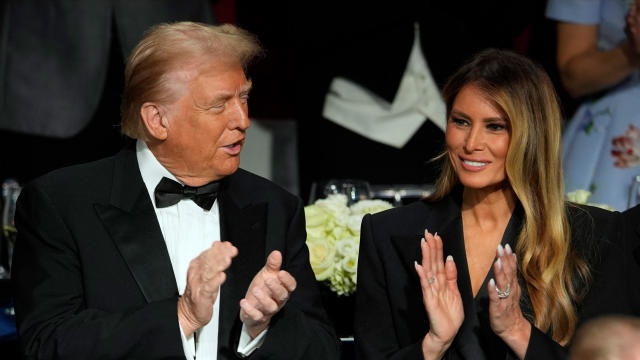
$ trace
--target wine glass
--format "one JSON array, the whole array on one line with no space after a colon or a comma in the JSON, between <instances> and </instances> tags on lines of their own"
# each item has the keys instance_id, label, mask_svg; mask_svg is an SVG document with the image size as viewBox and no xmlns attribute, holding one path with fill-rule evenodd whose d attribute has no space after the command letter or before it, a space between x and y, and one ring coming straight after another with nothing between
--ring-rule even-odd
<instances>
[{"instance_id":1,"label":"wine glass","mask_svg":"<svg viewBox=\"0 0 640 360\"><path fill-rule=\"evenodd\" d=\"M370 199L372 195L370 184L367 181L359 179L331 179L326 182L322 188L322 195L325 197L332 194L343 194L347 196L347 205L351 205L363 199Z\"/></svg>"},{"instance_id":2,"label":"wine glass","mask_svg":"<svg viewBox=\"0 0 640 360\"><path fill-rule=\"evenodd\" d=\"M631 208L635 206L639 203L640 203L640 175L637 175L633 177L628 200L627 208Z\"/></svg>"},{"instance_id":3,"label":"wine glass","mask_svg":"<svg viewBox=\"0 0 640 360\"><path fill-rule=\"evenodd\" d=\"M2 183L2 212L1 216L2 230L2 235L0 245L0 278L7 278L10 276L10 272L12 256L17 234L14 219L16 202L21 190L21 187L16 180L8 179Z\"/></svg>"}]
</instances>

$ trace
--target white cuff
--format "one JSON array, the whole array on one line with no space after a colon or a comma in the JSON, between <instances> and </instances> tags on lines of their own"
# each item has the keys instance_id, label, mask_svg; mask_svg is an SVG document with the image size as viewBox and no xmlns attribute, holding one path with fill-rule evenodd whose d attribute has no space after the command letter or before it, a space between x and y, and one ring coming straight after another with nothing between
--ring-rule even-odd
<instances>
[{"instance_id":1,"label":"white cuff","mask_svg":"<svg viewBox=\"0 0 640 360\"><path fill-rule=\"evenodd\" d=\"M252 340L250 336L247 331L246 326L243 324L237 351L242 357L246 357L250 355L263 344L265 336L268 330L268 327Z\"/></svg>"},{"instance_id":2,"label":"white cuff","mask_svg":"<svg viewBox=\"0 0 640 360\"><path fill-rule=\"evenodd\" d=\"M183 348L183 349L186 359L190 360L194 360L195 358L195 338L193 333L191 337L187 339L180 325L181 324L178 324L180 331Z\"/></svg>"}]
</instances>

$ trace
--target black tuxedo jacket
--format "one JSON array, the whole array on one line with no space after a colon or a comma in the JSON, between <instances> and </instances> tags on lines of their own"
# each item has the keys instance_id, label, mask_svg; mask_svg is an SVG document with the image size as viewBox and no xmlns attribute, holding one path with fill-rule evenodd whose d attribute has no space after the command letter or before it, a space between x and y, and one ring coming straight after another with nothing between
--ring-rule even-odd
<instances>
[{"instance_id":1,"label":"black tuxedo jacket","mask_svg":"<svg viewBox=\"0 0 640 360\"><path fill-rule=\"evenodd\" d=\"M21 349L27 358L106 359L184 359L177 315L177 287L169 257L153 207L139 171L134 147L128 147L114 157L56 171L36 180L25 187L18 201L16 217L18 235L13 262L16 316ZM221 290L219 326L219 359L235 359L241 324L239 320L239 303L254 276L264 264L269 253L277 248L283 255L283 268L294 276L298 285L287 304L272 320L263 345L250 356L257 359L337 359L337 340L324 312L308 260L308 251L305 244L304 215L301 201L268 181L241 169L224 180L224 188L219 195L222 240L231 241L240 252L233 261Z\"/></svg>"},{"instance_id":2,"label":"black tuxedo jacket","mask_svg":"<svg viewBox=\"0 0 640 360\"><path fill-rule=\"evenodd\" d=\"M428 317L423 304L420 283L414 268L414 261L421 262L420 241L425 228L442 236L444 256L453 255L458 271L458 284L464 305L465 319L445 357L447 359L481 359L484 351L477 337L492 331L489 327L483 327L476 321L477 317L466 260L460 209L461 197L455 193L438 202L420 201L407 206L364 217L362 226L356 298L355 337L358 354L365 359L422 359L421 343L429 328ZM578 307L580 322L596 316L611 313L638 315L640 299L635 290L640 273L634 266L625 242L620 239L619 214L587 206L582 207L568 206L574 248L585 256L591 268L594 280L585 299ZM537 328L533 327L525 359L566 359L566 350ZM516 244L519 227L514 225L522 221L522 212L517 210L513 215L503 237L503 243ZM524 316L531 318L532 312L526 288L521 286L523 293L520 301ZM507 359L518 359L508 348L505 355ZM507 346L499 340L498 346Z\"/></svg>"}]
</instances>

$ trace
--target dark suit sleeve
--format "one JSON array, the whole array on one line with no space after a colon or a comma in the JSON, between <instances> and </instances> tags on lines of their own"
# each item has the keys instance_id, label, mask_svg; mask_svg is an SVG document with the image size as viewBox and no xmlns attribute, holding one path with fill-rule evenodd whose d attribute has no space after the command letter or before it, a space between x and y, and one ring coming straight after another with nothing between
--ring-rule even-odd
<instances>
[{"instance_id":1,"label":"dark suit sleeve","mask_svg":"<svg viewBox=\"0 0 640 360\"><path fill-rule=\"evenodd\" d=\"M135 307L119 312L109 312L97 309L87 309L85 302L83 264L77 243L55 204L45 192L33 186L26 186L18 201L16 216L18 235L13 261L13 279L17 324L21 350L26 359L133 359L184 359L176 311L177 297Z\"/></svg>"},{"instance_id":2,"label":"dark suit sleeve","mask_svg":"<svg viewBox=\"0 0 640 360\"><path fill-rule=\"evenodd\" d=\"M598 209L588 208L588 215L591 219L595 238L592 245L588 245L591 249L590 262L593 281L588 294L580 308L580 323L599 316L615 314L639 316L640 294L638 284L640 276L640 270L633 258L633 246L623 223L630 225L630 218L625 218L618 213L613 213Z\"/></svg>"},{"instance_id":3,"label":"dark suit sleeve","mask_svg":"<svg viewBox=\"0 0 640 360\"><path fill-rule=\"evenodd\" d=\"M530 338L524 360L530 360L567 359L568 355L568 350L554 341L548 336L534 326L532 326Z\"/></svg>"},{"instance_id":4,"label":"dark suit sleeve","mask_svg":"<svg viewBox=\"0 0 640 360\"><path fill-rule=\"evenodd\" d=\"M288 271L296 280L297 286L286 305L272 319L263 345L250 356L251 359L305 359L330 360L339 358L339 345L338 340L324 310L316 284L316 280L309 263L309 255L306 243L306 236L303 207L301 200L297 199L295 210L286 233L286 247L283 252L284 258L284 270Z\"/></svg>"},{"instance_id":5,"label":"dark suit sleeve","mask_svg":"<svg viewBox=\"0 0 640 360\"><path fill-rule=\"evenodd\" d=\"M358 267L355 320L354 329L356 346L359 358L366 359L422 359L421 342L401 347L396 336L386 280L382 260L374 238L375 234L370 215L366 215L362 223Z\"/></svg>"}]
</instances>

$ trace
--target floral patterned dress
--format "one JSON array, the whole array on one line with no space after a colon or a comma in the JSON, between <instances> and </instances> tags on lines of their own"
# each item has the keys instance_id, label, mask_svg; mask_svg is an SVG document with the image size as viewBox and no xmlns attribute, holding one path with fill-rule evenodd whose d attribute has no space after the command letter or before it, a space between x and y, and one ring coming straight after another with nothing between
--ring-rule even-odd
<instances>
[{"instance_id":1,"label":"floral patterned dress","mask_svg":"<svg viewBox=\"0 0 640 360\"><path fill-rule=\"evenodd\" d=\"M640 76L637 71L598 98L587 101L580 106L564 131L563 138L563 163L566 192L584 189L592 193L590 201L609 205L618 210L624 210L640 201L640 196L634 195L630 204L630 197L635 177L640 174ZM626 39L624 32L624 20L629 8L629 0L549 0L546 12L547 17L560 21L598 25L598 48L602 50L611 49Z\"/></svg>"}]
</instances>

